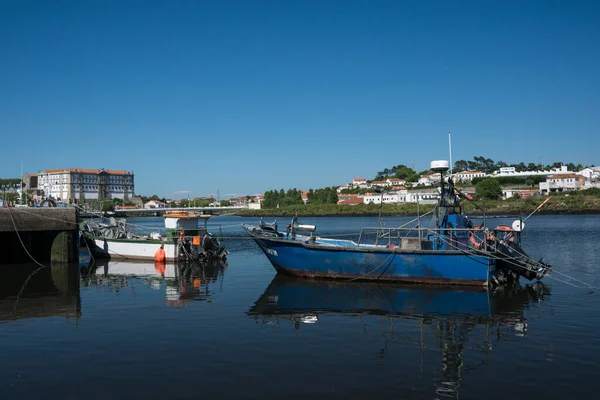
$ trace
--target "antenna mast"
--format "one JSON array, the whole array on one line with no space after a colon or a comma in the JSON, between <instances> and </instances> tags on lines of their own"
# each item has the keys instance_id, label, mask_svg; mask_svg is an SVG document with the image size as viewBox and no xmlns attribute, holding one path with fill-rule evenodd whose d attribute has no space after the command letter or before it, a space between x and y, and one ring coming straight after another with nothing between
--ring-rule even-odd
<instances>
[{"instance_id":1,"label":"antenna mast","mask_svg":"<svg viewBox=\"0 0 600 400\"><path fill-rule=\"evenodd\" d=\"M449 131L448 133L449 147L449 157L450 171L450 175L454 174L453 173L452 155L451 139L451 135Z\"/></svg>"}]
</instances>

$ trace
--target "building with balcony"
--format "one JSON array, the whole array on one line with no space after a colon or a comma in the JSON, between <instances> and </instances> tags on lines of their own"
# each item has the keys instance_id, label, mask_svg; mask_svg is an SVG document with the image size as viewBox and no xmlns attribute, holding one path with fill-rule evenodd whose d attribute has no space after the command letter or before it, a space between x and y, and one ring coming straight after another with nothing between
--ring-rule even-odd
<instances>
[{"instance_id":1,"label":"building with balcony","mask_svg":"<svg viewBox=\"0 0 600 400\"><path fill-rule=\"evenodd\" d=\"M541 193L558 192L570 191L577 190L584 188L586 179L583 175L577 174L558 174L549 176L545 182L539 182L539 189Z\"/></svg>"}]
</instances>

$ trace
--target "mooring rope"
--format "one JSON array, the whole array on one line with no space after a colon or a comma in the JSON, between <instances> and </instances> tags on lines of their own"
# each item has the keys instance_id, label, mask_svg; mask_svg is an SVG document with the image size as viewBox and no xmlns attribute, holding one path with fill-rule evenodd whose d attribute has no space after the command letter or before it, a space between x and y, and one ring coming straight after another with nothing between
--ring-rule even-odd
<instances>
[{"instance_id":1,"label":"mooring rope","mask_svg":"<svg viewBox=\"0 0 600 400\"><path fill-rule=\"evenodd\" d=\"M573 277L565 273L561 272L557 270L553 267L548 269L548 272L545 276L550 279L553 279L560 282L565 283L577 288L583 289L587 288L596 290L600 290L600 288ZM473 249L471 253L491 258L498 261L502 261L506 262L515 266L519 266L518 258L514 257L503 257L496 255L490 254L482 250L477 249ZM557 278L552 276L553 272L554 273L561 275L569 279L584 285L585 286L579 286L574 284ZM442 241L454 248L465 253L465 255L469 256L468 252L465 250L457 247L437 233L434 235L440 236ZM528 259L534 261L532 262L537 262L530 257L525 255Z\"/></svg>"}]
</instances>

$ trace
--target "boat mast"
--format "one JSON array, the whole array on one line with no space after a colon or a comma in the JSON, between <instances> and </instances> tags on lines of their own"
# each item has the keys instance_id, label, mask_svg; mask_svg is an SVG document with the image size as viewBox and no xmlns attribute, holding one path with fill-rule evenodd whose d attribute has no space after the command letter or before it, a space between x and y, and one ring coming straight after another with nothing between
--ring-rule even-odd
<instances>
[{"instance_id":1,"label":"boat mast","mask_svg":"<svg viewBox=\"0 0 600 400\"><path fill-rule=\"evenodd\" d=\"M452 160L452 151L451 140L451 136L450 132L448 132L449 148L449 159L450 175L454 174L453 173Z\"/></svg>"}]
</instances>

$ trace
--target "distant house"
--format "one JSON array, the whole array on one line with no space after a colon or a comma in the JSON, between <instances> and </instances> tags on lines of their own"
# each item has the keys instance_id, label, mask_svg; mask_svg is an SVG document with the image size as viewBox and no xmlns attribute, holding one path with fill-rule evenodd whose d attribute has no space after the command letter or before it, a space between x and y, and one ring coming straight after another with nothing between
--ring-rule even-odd
<instances>
[{"instance_id":1,"label":"distant house","mask_svg":"<svg viewBox=\"0 0 600 400\"><path fill-rule=\"evenodd\" d=\"M600 167L596 166L594 167L590 167L583 169L582 170L577 173L581 175L582 175L589 181L597 180L600 179Z\"/></svg>"},{"instance_id":2,"label":"distant house","mask_svg":"<svg viewBox=\"0 0 600 400\"><path fill-rule=\"evenodd\" d=\"M557 192L570 191L582 189L585 185L585 176L578 174L574 174L571 173L567 174L558 174L549 176L545 182L539 182L539 189L541 193Z\"/></svg>"},{"instance_id":3,"label":"distant house","mask_svg":"<svg viewBox=\"0 0 600 400\"><path fill-rule=\"evenodd\" d=\"M539 191L534 189L503 189L502 192L502 198L504 199L508 199L516 196L519 198L525 198L537 195L539 194Z\"/></svg>"},{"instance_id":4,"label":"distant house","mask_svg":"<svg viewBox=\"0 0 600 400\"><path fill-rule=\"evenodd\" d=\"M341 194L339 195L338 196L338 203L336 204L342 204L343 201L353 199L360 197L362 198L363 197L357 194Z\"/></svg>"},{"instance_id":5,"label":"distant house","mask_svg":"<svg viewBox=\"0 0 600 400\"><path fill-rule=\"evenodd\" d=\"M262 205L262 201L264 200L264 195L258 195L250 200L247 204L248 208L251 209L261 209Z\"/></svg>"},{"instance_id":6,"label":"distant house","mask_svg":"<svg viewBox=\"0 0 600 400\"><path fill-rule=\"evenodd\" d=\"M408 192L406 198L406 202L412 203L429 204L436 204L440 196L438 190L422 190L420 191L414 191Z\"/></svg>"},{"instance_id":7,"label":"distant house","mask_svg":"<svg viewBox=\"0 0 600 400\"><path fill-rule=\"evenodd\" d=\"M354 178L351 184L352 187L366 188L371 187L365 178Z\"/></svg>"},{"instance_id":8,"label":"distant house","mask_svg":"<svg viewBox=\"0 0 600 400\"><path fill-rule=\"evenodd\" d=\"M385 192L383 193L366 193L363 198L364 204L392 204L405 203L408 195L408 191L404 188L403 190Z\"/></svg>"},{"instance_id":9,"label":"distant house","mask_svg":"<svg viewBox=\"0 0 600 400\"><path fill-rule=\"evenodd\" d=\"M476 171L464 171L454 174L455 181L458 182L471 182L474 178L485 177L486 175L485 173Z\"/></svg>"},{"instance_id":10,"label":"distant house","mask_svg":"<svg viewBox=\"0 0 600 400\"><path fill-rule=\"evenodd\" d=\"M397 178L387 178L386 181L388 184L389 185L394 186L401 185L405 185L406 183L407 182L403 179Z\"/></svg>"},{"instance_id":11,"label":"distant house","mask_svg":"<svg viewBox=\"0 0 600 400\"><path fill-rule=\"evenodd\" d=\"M439 183L440 181L440 175L438 174L428 174L419 178L417 185L431 186Z\"/></svg>"},{"instance_id":12,"label":"distant house","mask_svg":"<svg viewBox=\"0 0 600 400\"><path fill-rule=\"evenodd\" d=\"M376 186L380 187L384 187L391 186L387 181L374 181L370 183L371 187Z\"/></svg>"},{"instance_id":13,"label":"distant house","mask_svg":"<svg viewBox=\"0 0 600 400\"><path fill-rule=\"evenodd\" d=\"M519 177L536 176L545 175L547 176L555 174L561 174L574 173L568 170L567 166L563 166L547 171L543 170L533 171L523 171L517 172L515 167L503 167L498 170L494 171L490 176L497 177L503 177L508 176Z\"/></svg>"},{"instance_id":14,"label":"distant house","mask_svg":"<svg viewBox=\"0 0 600 400\"><path fill-rule=\"evenodd\" d=\"M164 202L157 200L150 200L144 204L144 208L147 209L163 208L167 208L168 206L168 204Z\"/></svg>"},{"instance_id":15,"label":"distant house","mask_svg":"<svg viewBox=\"0 0 600 400\"><path fill-rule=\"evenodd\" d=\"M354 205L363 204L363 198L361 197L354 197L356 198L351 198L346 200L342 200L338 201L338 204L343 205Z\"/></svg>"},{"instance_id":16,"label":"distant house","mask_svg":"<svg viewBox=\"0 0 600 400\"><path fill-rule=\"evenodd\" d=\"M301 198L305 205L308 202L309 198L308 194L310 194L307 191L301 190Z\"/></svg>"}]
</instances>

